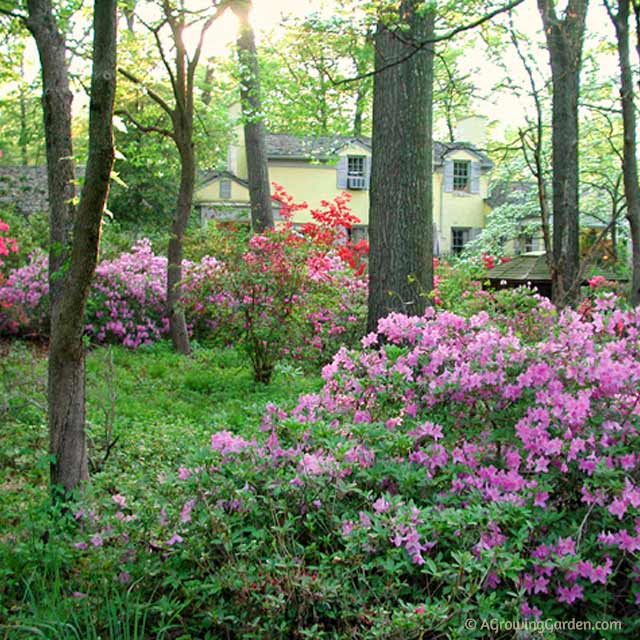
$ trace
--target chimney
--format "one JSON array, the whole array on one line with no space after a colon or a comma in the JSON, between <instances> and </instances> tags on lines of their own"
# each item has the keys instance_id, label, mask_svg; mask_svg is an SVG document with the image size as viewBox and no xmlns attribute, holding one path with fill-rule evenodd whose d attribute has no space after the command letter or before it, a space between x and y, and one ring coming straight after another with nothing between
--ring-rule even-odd
<instances>
[{"instance_id":1,"label":"chimney","mask_svg":"<svg viewBox=\"0 0 640 640\"><path fill-rule=\"evenodd\" d=\"M472 115L460 119L457 124L455 142L464 142L469 144L480 150L485 150L487 147L487 136L486 131L488 118L484 116Z\"/></svg>"}]
</instances>

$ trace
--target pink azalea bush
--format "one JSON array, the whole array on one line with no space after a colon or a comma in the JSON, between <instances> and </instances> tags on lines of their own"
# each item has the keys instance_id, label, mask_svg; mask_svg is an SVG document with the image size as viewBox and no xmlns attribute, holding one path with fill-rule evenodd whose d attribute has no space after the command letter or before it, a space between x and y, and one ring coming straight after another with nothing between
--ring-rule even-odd
<instances>
[{"instance_id":1,"label":"pink azalea bush","mask_svg":"<svg viewBox=\"0 0 640 640\"><path fill-rule=\"evenodd\" d=\"M312 364L323 363L342 344L353 344L363 330L366 307L367 286L364 278L356 275L362 266L343 245L335 246L336 228L319 225L315 235L304 236L294 232L289 224L263 235L255 235L246 245L238 234L230 230L223 233L218 248L218 257L205 256L198 262L183 261L183 302L192 334L199 339L235 345L245 350L253 366L256 379L268 383L277 360L290 357ZM168 331L166 312L166 257L155 255L149 240L142 240L116 259L101 262L97 267L86 310L86 333L94 342L120 344L133 349L160 340ZM44 254L35 252L26 265L10 272L6 282L0 282L0 333L36 337L47 336L49 322L48 261ZM349 261L341 257L346 250Z\"/></svg>"},{"instance_id":2,"label":"pink azalea bush","mask_svg":"<svg viewBox=\"0 0 640 640\"><path fill-rule=\"evenodd\" d=\"M237 435L225 429L213 434L210 447L159 483L154 501L127 510L111 503L98 517L81 517L76 547L92 566L114 566L114 581L124 568L141 590L169 582L187 620L199 620L199 611L211 612L205 629L215 637L291 637L302 632L320 637L415 637L424 628L439 637L469 638L464 619L621 621L625 637L637 636L640 601L640 357L640 311L621 311L612 300L601 300L589 319L567 310L549 322L549 304L542 301L530 312L549 328L545 337L520 339L518 319L495 321L486 311L467 317L430 309L422 318L393 314L380 321L378 332L365 336L359 349L341 349L323 371L324 385L319 393L301 396L291 412L270 405L262 421L262 435ZM97 534L103 543L99 549L91 542ZM603 638L622 637L604 630ZM132 516L145 525L126 523ZM184 632L203 633L193 626Z\"/></svg>"}]
</instances>

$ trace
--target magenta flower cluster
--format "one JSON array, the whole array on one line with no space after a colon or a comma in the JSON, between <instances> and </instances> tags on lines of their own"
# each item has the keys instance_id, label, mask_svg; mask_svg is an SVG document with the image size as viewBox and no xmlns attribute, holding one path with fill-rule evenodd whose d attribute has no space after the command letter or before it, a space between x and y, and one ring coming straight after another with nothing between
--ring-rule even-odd
<instances>
[{"instance_id":1,"label":"magenta flower cluster","mask_svg":"<svg viewBox=\"0 0 640 640\"><path fill-rule=\"evenodd\" d=\"M500 591L498 602L512 602L522 616L541 617L589 605L622 618L636 617L640 596L640 353L640 310L621 311L606 297L588 319L571 310L558 314L543 300L531 313L550 329L546 339L524 342L510 323L496 323L486 312L467 318L430 309L422 318L393 314L380 321L378 332L363 337L361 349L341 349L323 371L324 385L320 393L303 395L290 413L269 404L262 423L263 438L250 440L224 429L212 435L210 461L180 468L174 480L164 479L172 506L160 516L163 547L197 548L206 532L199 528L222 517L235 537L264 526L282 513L295 520L290 536L309 513L321 514L323 542L337 558L352 557L375 573L390 565L403 572L399 579L428 585L432 598L456 580L461 594ZM85 544L104 531L87 530Z\"/></svg>"}]
</instances>

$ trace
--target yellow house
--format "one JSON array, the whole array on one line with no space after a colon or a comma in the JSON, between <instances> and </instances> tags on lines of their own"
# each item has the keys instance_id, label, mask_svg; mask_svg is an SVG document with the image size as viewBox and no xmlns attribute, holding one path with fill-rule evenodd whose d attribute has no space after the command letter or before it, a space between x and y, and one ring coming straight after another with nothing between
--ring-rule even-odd
<instances>
[{"instance_id":1,"label":"yellow house","mask_svg":"<svg viewBox=\"0 0 640 640\"><path fill-rule=\"evenodd\" d=\"M371 143L369 139L343 136L299 136L283 133L268 133L266 139L270 180L283 186L299 202L306 201L311 209L320 207L320 200L331 200L344 191L351 193L351 210L362 222L351 231L354 239L366 238L369 215L369 192L371 157ZM485 118L472 116L458 123L456 143L435 143L433 192L434 248L437 254L458 253L467 242L477 236L485 225L486 216L490 209L487 204L489 177L493 164L481 150L486 147ZM194 196L194 203L199 211L203 225L210 220L249 221L249 196L247 182L247 168L242 127L237 127L235 140L228 149L227 170L206 173ZM308 209L296 213L293 223L303 223L312 220ZM279 207L274 205L274 220L279 218Z\"/></svg>"}]
</instances>

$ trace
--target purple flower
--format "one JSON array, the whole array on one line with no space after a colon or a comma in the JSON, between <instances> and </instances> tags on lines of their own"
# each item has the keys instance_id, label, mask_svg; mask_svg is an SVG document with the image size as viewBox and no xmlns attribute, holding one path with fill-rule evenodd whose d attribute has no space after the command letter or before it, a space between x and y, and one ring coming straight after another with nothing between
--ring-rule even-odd
<instances>
[{"instance_id":1,"label":"purple flower","mask_svg":"<svg viewBox=\"0 0 640 640\"><path fill-rule=\"evenodd\" d=\"M168 546L172 546L179 543L183 542L183 537L176 533L174 533L171 537L166 543Z\"/></svg>"}]
</instances>

